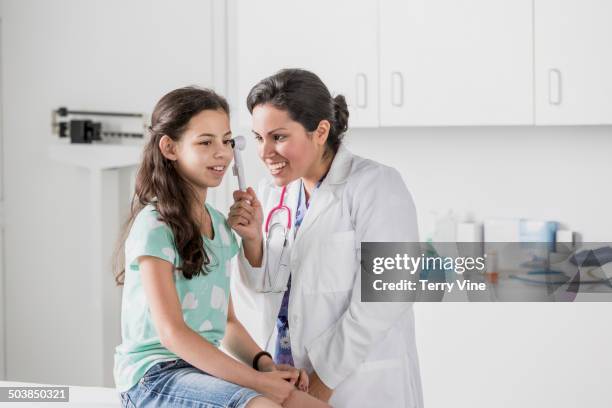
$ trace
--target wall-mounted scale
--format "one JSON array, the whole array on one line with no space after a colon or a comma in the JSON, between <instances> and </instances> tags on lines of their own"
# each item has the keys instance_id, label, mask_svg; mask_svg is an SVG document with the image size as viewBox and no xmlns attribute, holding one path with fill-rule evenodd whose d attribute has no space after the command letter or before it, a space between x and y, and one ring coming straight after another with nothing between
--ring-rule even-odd
<instances>
[{"instance_id":1,"label":"wall-mounted scale","mask_svg":"<svg viewBox=\"0 0 612 408\"><path fill-rule=\"evenodd\" d=\"M91 143L95 141L114 141L106 139L130 138L143 138L148 125L147 120L147 115L140 113L109 112L99 111L70 110L64 106L52 111L52 132L60 137L69 137L72 143ZM110 124L106 121L95 121L90 117L96 117L115 118L115 122L122 121L124 126L126 121L132 122L130 128L134 128L134 131L126 131L117 129L117 123Z\"/></svg>"}]
</instances>

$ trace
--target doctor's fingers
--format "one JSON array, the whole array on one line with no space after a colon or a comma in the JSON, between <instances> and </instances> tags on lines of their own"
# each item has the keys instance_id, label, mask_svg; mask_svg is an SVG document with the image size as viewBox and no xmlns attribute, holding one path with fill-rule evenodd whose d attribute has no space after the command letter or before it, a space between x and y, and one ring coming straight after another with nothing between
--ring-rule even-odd
<instances>
[{"instance_id":1,"label":"doctor's fingers","mask_svg":"<svg viewBox=\"0 0 612 408\"><path fill-rule=\"evenodd\" d=\"M250 202L255 199L254 194L255 193L251 194L248 189L247 191L235 190L233 193L233 197L235 202L238 202L242 200L245 200ZM250 189L249 187L250 191L252 191L251 187Z\"/></svg>"},{"instance_id":2,"label":"doctor's fingers","mask_svg":"<svg viewBox=\"0 0 612 408\"><path fill-rule=\"evenodd\" d=\"M251 197L250 202L251 200L251 204L255 207L261 207L261 204L257 196L257 195L252 187L248 187L247 189L247 193L249 193Z\"/></svg>"},{"instance_id":3,"label":"doctor's fingers","mask_svg":"<svg viewBox=\"0 0 612 408\"><path fill-rule=\"evenodd\" d=\"M298 376L297 370L293 371L280 370L276 370L271 372L270 373L270 374L274 374L279 378L283 379L288 382L294 385L296 381Z\"/></svg>"},{"instance_id":4,"label":"doctor's fingers","mask_svg":"<svg viewBox=\"0 0 612 408\"><path fill-rule=\"evenodd\" d=\"M288 365L277 365L277 369L280 370L289 371L298 377L294 378L293 376L290 382L297 387L300 391L308 392L309 384L309 377L307 372L303 369L298 369L292 366Z\"/></svg>"},{"instance_id":5,"label":"doctor's fingers","mask_svg":"<svg viewBox=\"0 0 612 408\"><path fill-rule=\"evenodd\" d=\"M297 383L297 387L301 390L305 392L308 392L309 384L309 378L308 374L305 369L300 369L299 371L299 375Z\"/></svg>"},{"instance_id":6,"label":"doctor's fingers","mask_svg":"<svg viewBox=\"0 0 612 408\"><path fill-rule=\"evenodd\" d=\"M251 212L246 211L248 210L242 209L234 209L230 211L228 215L228 219L231 217L236 217L241 218L248 221L249 223L255 221L256 219L255 215Z\"/></svg>"},{"instance_id":7,"label":"doctor's fingers","mask_svg":"<svg viewBox=\"0 0 612 408\"><path fill-rule=\"evenodd\" d=\"M296 368L290 365L286 364L277 364L276 366L277 370L285 372L289 374L290 374L290 376L287 380L293 384L293 385L297 385L298 380L300 376L300 371Z\"/></svg>"},{"instance_id":8,"label":"doctor's fingers","mask_svg":"<svg viewBox=\"0 0 612 408\"><path fill-rule=\"evenodd\" d=\"M246 226L250 224L251 222L252 217L247 218L241 215L236 215L230 214L228 217L228 222L230 226L232 228L237 225L241 225Z\"/></svg>"},{"instance_id":9,"label":"doctor's fingers","mask_svg":"<svg viewBox=\"0 0 612 408\"><path fill-rule=\"evenodd\" d=\"M242 200L234 203L230 208L230 212L239 213L237 212L245 211L249 214L254 214L255 210L252 205L250 205L246 200Z\"/></svg>"}]
</instances>

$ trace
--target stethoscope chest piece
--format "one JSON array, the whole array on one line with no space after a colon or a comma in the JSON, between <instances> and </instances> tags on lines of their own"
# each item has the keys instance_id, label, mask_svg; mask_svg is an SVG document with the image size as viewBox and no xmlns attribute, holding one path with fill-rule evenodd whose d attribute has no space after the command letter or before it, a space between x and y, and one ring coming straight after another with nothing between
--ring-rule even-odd
<instances>
[{"instance_id":1,"label":"stethoscope chest piece","mask_svg":"<svg viewBox=\"0 0 612 408\"><path fill-rule=\"evenodd\" d=\"M284 203L287 187L284 186L281 192L279 204L271 209L266 219L265 230L266 259L264 267L264 293L278 293L286 291L290 270L290 252L289 243L291 227L291 210Z\"/></svg>"}]
</instances>

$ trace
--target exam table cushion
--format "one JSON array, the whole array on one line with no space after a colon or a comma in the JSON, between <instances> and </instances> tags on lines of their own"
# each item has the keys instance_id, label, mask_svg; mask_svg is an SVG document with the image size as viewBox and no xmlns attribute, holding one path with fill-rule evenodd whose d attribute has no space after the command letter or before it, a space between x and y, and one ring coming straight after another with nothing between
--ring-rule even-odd
<instances>
[{"instance_id":1,"label":"exam table cushion","mask_svg":"<svg viewBox=\"0 0 612 408\"><path fill-rule=\"evenodd\" d=\"M117 408L121 406L121 401L118 393L115 388L111 388L88 386L69 386L69 403L55 402L51 404L47 402L33 403L32 402L26 403L21 402L9 403L1 403L0 406L20 408L29 407L49 407L58 408L62 407L79 408ZM66 386L64 385L56 385L32 383L8 381L0 381L0 387L37 387Z\"/></svg>"}]
</instances>

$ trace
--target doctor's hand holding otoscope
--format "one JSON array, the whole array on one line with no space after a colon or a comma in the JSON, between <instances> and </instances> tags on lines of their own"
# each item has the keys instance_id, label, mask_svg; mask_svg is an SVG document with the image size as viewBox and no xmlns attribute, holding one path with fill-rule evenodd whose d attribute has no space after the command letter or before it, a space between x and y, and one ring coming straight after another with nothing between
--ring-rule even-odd
<instances>
[{"instance_id":1,"label":"doctor's hand holding otoscope","mask_svg":"<svg viewBox=\"0 0 612 408\"><path fill-rule=\"evenodd\" d=\"M263 254L262 246L263 240L262 228L263 218L263 209L252 187L245 188L246 184L242 159L241 152L246 147L246 142L244 136L236 136L234 139L235 143L234 148L234 164L233 169L234 175L238 177L239 190L234 191L233 196L235 202L231 207L228 216L228 222L231 228L235 230L242 239L246 257L255 263L261 265Z\"/></svg>"}]
</instances>

